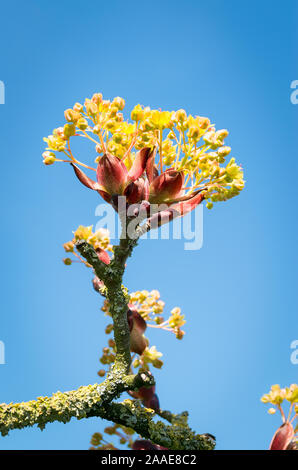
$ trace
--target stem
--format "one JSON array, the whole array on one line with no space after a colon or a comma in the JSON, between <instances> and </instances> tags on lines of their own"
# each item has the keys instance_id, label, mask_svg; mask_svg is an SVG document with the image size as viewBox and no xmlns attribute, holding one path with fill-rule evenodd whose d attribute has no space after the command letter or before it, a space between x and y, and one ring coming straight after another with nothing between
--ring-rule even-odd
<instances>
[{"instance_id":1,"label":"stem","mask_svg":"<svg viewBox=\"0 0 298 470\"><path fill-rule=\"evenodd\" d=\"M112 316L114 327L114 338L116 345L116 355L114 364L110 373L111 377L117 375L123 376L129 373L131 361L130 346L130 333L127 320L128 300L123 292L122 285L124 271L126 262L138 240L129 238L127 232L127 221L122 220L122 231L119 245L113 247L114 253L114 257L109 266L105 265L98 257L93 247L83 240L75 244L79 252L93 268L98 278L103 281L106 287L106 297L110 304L110 312Z\"/></svg>"},{"instance_id":2,"label":"stem","mask_svg":"<svg viewBox=\"0 0 298 470\"><path fill-rule=\"evenodd\" d=\"M159 148L160 164L160 170L161 174L163 172L163 168L162 153L162 130L160 130L159 133Z\"/></svg>"}]
</instances>

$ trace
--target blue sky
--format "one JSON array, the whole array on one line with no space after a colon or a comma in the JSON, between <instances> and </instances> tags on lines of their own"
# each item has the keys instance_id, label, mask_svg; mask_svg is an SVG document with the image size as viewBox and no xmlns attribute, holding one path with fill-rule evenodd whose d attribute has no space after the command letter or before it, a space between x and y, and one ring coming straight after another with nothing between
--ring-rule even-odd
<instances>
[{"instance_id":1,"label":"blue sky","mask_svg":"<svg viewBox=\"0 0 298 470\"><path fill-rule=\"evenodd\" d=\"M33 0L25 2L13 1L1 5L0 58L0 78L6 85L6 105L0 105L0 143L2 183L1 277L2 297L0 339L5 343L6 365L0 365L0 402L25 401L60 390L70 390L97 381L98 358L105 339L100 299L90 287L90 272L77 264L68 269L62 263L62 244L71 238L71 232L80 224L96 224L95 208L99 201L96 194L80 186L67 166L43 167L41 156L44 146L42 139L63 121L63 110L99 91L108 99L120 95L126 99L127 109L138 103L169 110L184 108L190 113L208 116L220 128L229 128L230 134L227 143L245 171L246 187L240 196L226 203L218 203L212 211L204 210L204 245L200 251L184 251L182 241L143 241L128 264L125 282L130 290L158 288L169 309L179 304L187 318L185 338L180 342L166 332L150 331L150 341L164 352L165 367L155 374L161 405L174 411L190 410L190 425L198 432L208 432L217 436L218 449L266 449L279 420L277 416L268 416L260 398L274 382L284 386L297 381L298 366L290 362L290 343L297 338L297 180L297 107L290 103L290 83L298 77L296 39L294 35L295 1L289 0L282 5L265 0L245 2L213 0L212 4L200 1L120 2ZM88 449L91 434L104 428L97 418L66 424L50 424L42 433L36 428L14 432L0 440L0 449Z\"/></svg>"}]
</instances>

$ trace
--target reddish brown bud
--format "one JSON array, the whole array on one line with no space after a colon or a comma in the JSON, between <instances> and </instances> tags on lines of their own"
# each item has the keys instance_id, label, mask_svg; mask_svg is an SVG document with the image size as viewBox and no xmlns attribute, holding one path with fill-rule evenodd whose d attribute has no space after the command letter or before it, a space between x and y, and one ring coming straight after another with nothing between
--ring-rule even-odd
<instances>
[{"instance_id":1,"label":"reddish brown bud","mask_svg":"<svg viewBox=\"0 0 298 470\"><path fill-rule=\"evenodd\" d=\"M146 338L142 335L146 329L147 325L145 321L138 312L136 308L131 304L129 304L129 309L127 313L128 324L130 331L130 347L131 351L141 355L145 349L147 345Z\"/></svg>"},{"instance_id":2,"label":"reddish brown bud","mask_svg":"<svg viewBox=\"0 0 298 470\"><path fill-rule=\"evenodd\" d=\"M111 154L107 153L100 159L98 164L97 171L97 180L100 186L102 186L107 193L111 195L115 195L122 194L125 188L125 185L127 181L128 173L125 164L115 156Z\"/></svg>"},{"instance_id":3,"label":"reddish brown bud","mask_svg":"<svg viewBox=\"0 0 298 470\"><path fill-rule=\"evenodd\" d=\"M155 386L151 386L147 387L143 386L139 390L135 391L130 391L128 392L133 398L140 399L145 407L150 408L156 411L160 410L159 400L157 395L155 392Z\"/></svg>"},{"instance_id":4,"label":"reddish brown bud","mask_svg":"<svg viewBox=\"0 0 298 470\"><path fill-rule=\"evenodd\" d=\"M292 440L294 436L294 431L293 427L290 423L286 422L286 423L282 424L275 433L272 439L269 450L286 450Z\"/></svg>"},{"instance_id":5,"label":"reddish brown bud","mask_svg":"<svg viewBox=\"0 0 298 470\"><path fill-rule=\"evenodd\" d=\"M125 190L124 195L126 196L128 204L135 204L144 200L147 200L149 196L149 186L148 181L143 179L144 178L140 178L135 181L129 184Z\"/></svg>"},{"instance_id":6,"label":"reddish brown bud","mask_svg":"<svg viewBox=\"0 0 298 470\"><path fill-rule=\"evenodd\" d=\"M149 199L151 203L160 203L177 198L181 192L184 180L184 174L175 170L167 170L167 171L158 176L159 177L154 178L150 185L150 195Z\"/></svg>"},{"instance_id":7,"label":"reddish brown bud","mask_svg":"<svg viewBox=\"0 0 298 470\"><path fill-rule=\"evenodd\" d=\"M132 446L132 450L168 450L168 448L155 444L148 440L141 440L141 439L135 441Z\"/></svg>"},{"instance_id":8,"label":"reddish brown bud","mask_svg":"<svg viewBox=\"0 0 298 470\"><path fill-rule=\"evenodd\" d=\"M104 286L103 280L102 282L97 276L95 276L92 281L93 287L95 291L100 293L101 290Z\"/></svg>"},{"instance_id":9,"label":"reddish brown bud","mask_svg":"<svg viewBox=\"0 0 298 470\"><path fill-rule=\"evenodd\" d=\"M110 265L110 258L107 252L103 249L99 247L99 248L96 249L96 253L97 253L99 259L104 263L108 265L109 263Z\"/></svg>"},{"instance_id":10,"label":"reddish brown bud","mask_svg":"<svg viewBox=\"0 0 298 470\"><path fill-rule=\"evenodd\" d=\"M144 172L148 162L148 160L149 162L154 154L154 150L152 148L148 147L143 147L136 155L133 164L129 172L129 180L134 181L140 177Z\"/></svg>"}]
</instances>

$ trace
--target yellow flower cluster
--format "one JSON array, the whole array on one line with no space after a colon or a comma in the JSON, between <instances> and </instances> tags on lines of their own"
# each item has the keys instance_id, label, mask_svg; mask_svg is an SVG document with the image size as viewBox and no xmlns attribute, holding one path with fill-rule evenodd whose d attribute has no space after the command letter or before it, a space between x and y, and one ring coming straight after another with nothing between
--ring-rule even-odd
<instances>
[{"instance_id":1,"label":"yellow flower cluster","mask_svg":"<svg viewBox=\"0 0 298 470\"><path fill-rule=\"evenodd\" d=\"M130 303L134 304L140 314L148 324L148 326L154 326L147 322L153 321L157 327L168 331L172 331L178 339L182 339L185 333L180 329L186 322L184 319L184 315L181 315L181 310L178 306L171 310L171 315L166 321L161 315L163 314L165 303L160 298L160 294L157 290L153 290L150 292L146 290L130 293Z\"/></svg>"},{"instance_id":2,"label":"yellow flower cluster","mask_svg":"<svg viewBox=\"0 0 298 470\"><path fill-rule=\"evenodd\" d=\"M134 440L132 437L135 433L135 431L122 425L116 424L112 424L114 425L108 426L104 429L105 436L100 433L95 433L93 434L90 442L91 446L90 450L119 450L110 440L110 436L114 436L114 438L118 440L118 445L122 445L126 444L128 448L132 448ZM105 440L109 438L109 441Z\"/></svg>"},{"instance_id":3,"label":"yellow flower cluster","mask_svg":"<svg viewBox=\"0 0 298 470\"><path fill-rule=\"evenodd\" d=\"M172 329L173 327L173 329L182 327L186 322L184 319L185 315L181 315L181 310L179 307L175 307L171 312L171 316L169 318L169 324Z\"/></svg>"},{"instance_id":4,"label":"yellow flower cluster","mask_svg":"<svg viewBox=\"0 0 298 470\"><path fill-rule=\"evenodd\" d=\"M270 390L268 394L263 395L261 401L266 404L272 404L273 406L268 409L268 413L271 415L275 414L277 410L280 412L282 419L283 423L287 422L288 423L293 424L296 419L296 426L293 433L298 434L298 426L297 422L298 418L298 384L293 384L288 387L282 388L278 385L273 385ZM284 401L288 402L288 407L289 409L286 416L285 410L281 407Z\"/></svg>"},{"instance_id":5,"label":"yellow flower cluster","mask_svg":"<svg viewBox=\"0 0 298 470\"><path fill-rule=\"evenodd\" d=\"M101 93L95 93L91 99L86 99L84 104L77 103L71 108L66 110L64 114L67 122L64 126L53 130L53 134L44 139L47 144L47 148L43 155L45 165L49 165L57 161L63 161L72 162L90 168L76 159L70 147L70 138L80 136L86 138L95 145L96 157L94 161L98 162L101 156L108 151L123 160L129 170L133 162L136 151L144 147L156 147L158 154L160 172L168 168L182 171L186 175L185 188L189 195L194 190L200 188L206 190L205 199L210 199L207 207L211 208L213 202L225 200L238 195L244 186L243 173L242 168L236 164L234 157L224 166L225 161L231 150L224 142L229 133L226 129L216 130L207 117L187 115L186 111L182 109L175 111L162 111L143 106L139 104L134 107L130 115L132 122L124 119L123 111L125 104L124 98L117 97L112 100L104 100ZM67 161L57 158L55 152L62 152L66 155Z\"/></svg>"},{"instance_id":6,"label":"yellow flower cluster","mask_svg":"<svg viewBox=\"0 0 298 470\"><path fill-rule=\"evenodd\" d=\"M150 292L146 290L141 291L133 292L130 295L130 301L137 309L140 314L148 324L148 326L154 326L148 322L152 321L157 325L154 327L163 329L167 331L172 331L175 335L177 339L182 339L185 332L180 329L185 324L184 315L181 315L181 310L178 306L172 309L170 317L166 320L161 315L163 314L165 303L160 298L160 294L157 289Z\"/></svg>"},{"instance_id":7,"label":"yellow flower cluster","mask_svg":"<svg viewBox=\"0 0 298 470\"><path fill-rule=\"evenodd\" d=\"M80 240L84 240L91 244L95 250L100 248L104 250L112 252L113 248L110 242L109 232L106 228L101 228L94 232L93 231L93 226L85 226L81 225L73 232L74 236L73 239L63 245L64 249L67 253L71 253L75 255L79 260L87 266L90 267L88 263L80 257L76 251L75 246L76 242ZM72 260L69 258L64 258L64 264L68 265L72 264Z\"/></svg>"},{"instance_id":8,"label":"yellow flower cluster","mask_svg":"<svg viewBox=\"0 0 298 470\"><path fill-rule=\"evenodd\" d=\"M147 369L149 364L151 364L156 368L161 368L163 364L163 362L159 359L164 355L160 352L158 352L155 346L151 346L153 347L147 347L143 353L141 357L142 365L144 369Z\"/></svg>"},{"instance_id":9,"label":"yellow flower cluster","mask_svg":"<svg viewBox=\"0 0 298 470\"><path fill-rule=\"evenodd\" d=\"M108 343L108 347L104 347L102 351L103 351L103 353L100 359L100 362L104 365L109 365L113 363L114 363L115 357L116 352L115 343L113 339L109 339ZM101 375L100 372L99 375Z\"/></svg>"},{"instance_id":10,"label":"yellow flower cluster","mask_svg":"<svg viewBox=\"0 0 298 470\"><path fill-rule=\"evenodd\" d=\"M84 225L80 225L73 233L75 237L71 241L64 244L65 251L73 251L74 246L77 241L81 240L85 240L92 245L94 249L101 248L108 251L113 251L112 245L110 243L110 239L109 232L106 228L101 228L93 232L93 224L86 227Z\"/></svg>"},{"instance_id":11,"label":"yellow flower cluster","mask_svg":"<svg viewBox=\"0 0 298 470\"><path fill-rule=\"evenodd\" d=\"M298 404L298 385L297 384L293 384L289 386L291 387L280 388L280 386L278 385L273 385L269 393L264 395L260 400L264 403L270 403L274 405L281 405L284 400L286 400L291 403L291 404L296 403ZM297 406L297 412L298 410L298 405Z\"/></svg>"},{"instance_id":12,"label":"yellow flower cluster","mask_svg":"<svg viewBox=\"0 0 298 470\"><path fill-rule=\"evenodd\" d=\"M147 326L168 331L173 332L178 339L182 339L185 333L180 328L185 324L184 315L181 315L181 309L177 307L173 308L170 316L166 321L161 315L163 312L165 304L160 298L160 293L156 290L149 291L144 290L134 292L128 295L128 301L135 306L141 316L145 319ZM134 359L132 366L136 369L149 370L149 365L152 364L152 366L158 369L162 367L163 363L161 359L162 353L158 351L154 345L150 347L148 338L146 336L147 346L141 355ZM101 363L110 366L114 359L115 349L115 344L113 340L109 338L108 343L108 347L103 348L103 354L100 360ZM106 315L110 317L109 302L105 298L102 310ZM113 332L113 324L108 324L105 330L106 334L109 335ZM101 377L105 375L106 371L102 369L98 372Z\"/></svg>"},{"instance_id":13,"label":"yellow flower cluster","mask_svg":"<svg viewBox=\"0 0 298 470\"><path fill-rule=\"evenodd\" d=\"M137 291L130 294L130 303L134 304L138 311L138 312L146 321L151 320L155 321L156 323L160 323L162 319L160 316L163 312L165 304L160 298L160 294L157 290L153 290L150 292L146 290Z\"/></svg>"}]
</instances>

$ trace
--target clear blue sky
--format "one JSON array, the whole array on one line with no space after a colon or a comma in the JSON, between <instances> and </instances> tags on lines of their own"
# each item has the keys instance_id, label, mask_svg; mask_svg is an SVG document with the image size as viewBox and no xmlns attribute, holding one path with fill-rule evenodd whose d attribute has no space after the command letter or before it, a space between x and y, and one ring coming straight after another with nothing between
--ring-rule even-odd
<instances>
[{"instance_id":1,"label":"clear blue sky","mask_svg":"<svg viewBox=\"0 0 298 470\"><path fill-rule=\"evenodd\" d=\"M199 432L209 432L217 436L218 449L261 449L267 447L280 418L268 416L260 398L274 382L284 386L297 381L298 366L290 362L290 343L297 338L297 137L297 107L290 103L290 82L298 78L296 39L294 35L297 2L248 1L179 1L123 2L30 0L1 3L0 60L0 79L6 84L6 104L0 106L1 198L1 261L1 311L0 338L6 345L6 365L0 365L0 402L22 401L96 382L100 349L104 345L103 320L100 310L101 299L90 288L90 272L78 265L68 268L62 264L63 251L61 246L79 224L97 223L94 211L99 201L95 193L81 187L67 166L42 166L43 137L63 121L63 110L99 90L107 98L123 95L129 108L138 103L170 110L184 108L191 113L209 116L218 128L228 128L231 133L226 143L232 146L233 154L244 167L247 185L241 196L204 213L204 245L200 251L183 251L183 241L153 241L140 244L128 266L125 282L130 289L159 289L169 308L180 305L187 318L185 339L181 342L163 332L150 333L151 342L164 352L165 366L156 376L161 405L174 411L190 410L190 424ZM0 440L0 449L73 449L88 448L91 434L103 428L101 420L91 419L62 424L50 424L42 433L37 428L13 432Z\"/></svg>"}]
</instances>

